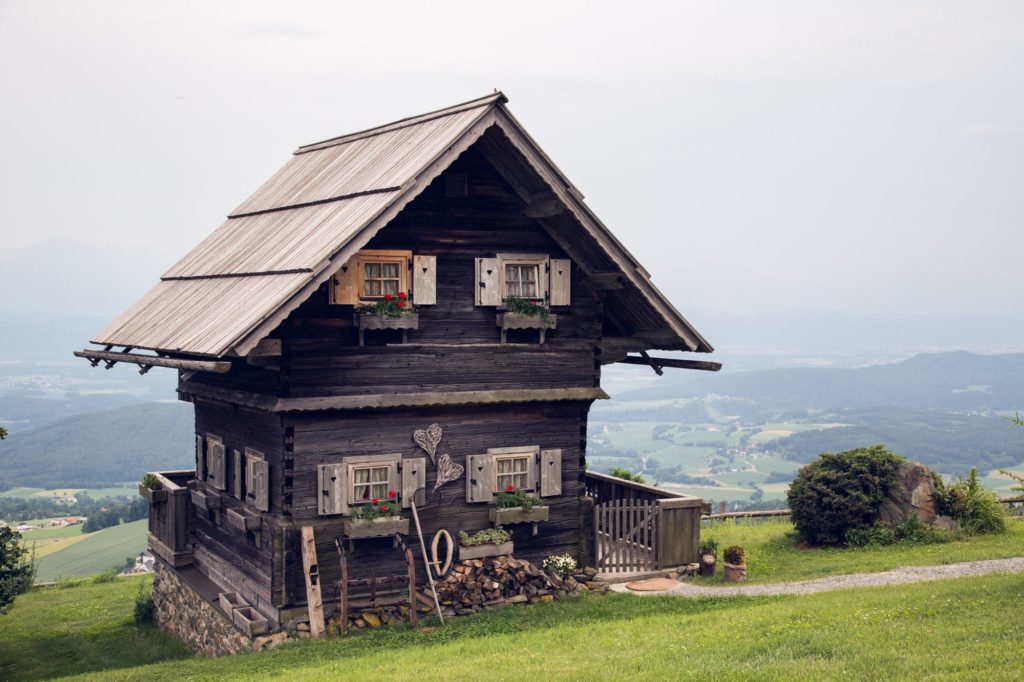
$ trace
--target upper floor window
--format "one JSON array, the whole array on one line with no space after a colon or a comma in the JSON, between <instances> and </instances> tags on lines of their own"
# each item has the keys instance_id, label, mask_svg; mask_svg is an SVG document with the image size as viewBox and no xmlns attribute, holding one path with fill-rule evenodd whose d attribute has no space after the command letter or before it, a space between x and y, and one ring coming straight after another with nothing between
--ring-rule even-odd
<instances>
[{"instance_id":1,"label":"upper floor window","mask_svg":"<svg viewBox=\"0 0 1024 682\"><path fill-rule=\"evenodd\" d=\"M366 503L377 499L388 500L388 492L395 487L390 479L393 466L389 464L379 466L351 466L349 471L352 486L350 504Z\"/></svg>"},{"instance_id":2,"label":"upper floor window","mask_svg":"<svg viewBox=\"0 0 1024 682\"><path fill-rule=\"evenodd\" d=\"M495 457L495 491L501 491L506 490L510 487L514 489L525 489L530 487L530 465L535 456L533 452L525 452L520 454L499 455Z\"/></svg>"},{"instance_id":3,"label":"upper floor window","mask_svg":"<svg viewBox=\"0 0 1024 682\"><path fill-rule=\"evenodd\" d=\"M405 291L404 280L404 273L408 268L404 260L376 259L360 260L361 271L361 298L373 299L382 298L386 295L395 296L401 291Z\"/></svg>"},{"instance_id":4,"label":"upper floor window","mask_svg":"<svg viewBox=\"0 0 1024 682\"><path fill-rule=\"evenodd\" d=\"M527 299L536 299L543 295L540 286L540 275L541 267L540 263L530 263L514 262L505 264L503 298L515 297Z\"/></svg>"}]
</instances>

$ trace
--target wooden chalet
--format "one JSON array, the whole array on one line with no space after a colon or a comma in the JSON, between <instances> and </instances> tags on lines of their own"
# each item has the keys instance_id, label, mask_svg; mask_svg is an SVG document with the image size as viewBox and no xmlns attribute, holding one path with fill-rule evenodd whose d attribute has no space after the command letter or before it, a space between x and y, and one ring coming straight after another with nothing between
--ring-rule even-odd
<instances>
[{"instance_id":1,"label":"wooden chalet","mask_svg":"<svg viewBox=\"0 0 1024 682\"><path fill-rule=\"evenodd\" d=\"M701 501L584 471L588 412L592 402L608 397L600 386L601 366L615 362L716 370L716 363L650 357L651 349L711 353L712 347L652 284L650 276L584 203L583 196L508 111L504 94L496 93L463 104L298 148L280 170L229 214L224 223L165 273L153 289L90 340L97 347L75 353L99 365L119 362L179 369L178 397L195 405L195 470L157 473L145 493L151 502L149 544L164 575L172 575L213 605L222 593L246 612L247 634L277 628L306 614L313 582L328 613L339 602L342 553L350 581L407 571L403 540L414 553L421 584L426 578L419 556L439 533L482 530L503 518L513 532L514 555L538 563L547 555L568 553L603 570L652 568L694 561ZM528 515L498 515L495 497L510 486L540 499ZM398 505L400 518L361 524L352 519L376 499ZM622 500L661 509L658 525L626 505ZM426 547L421 548L412 509L414 504ZM315 545L302 548L311 528Z\"/></svg>"}]
</instances>

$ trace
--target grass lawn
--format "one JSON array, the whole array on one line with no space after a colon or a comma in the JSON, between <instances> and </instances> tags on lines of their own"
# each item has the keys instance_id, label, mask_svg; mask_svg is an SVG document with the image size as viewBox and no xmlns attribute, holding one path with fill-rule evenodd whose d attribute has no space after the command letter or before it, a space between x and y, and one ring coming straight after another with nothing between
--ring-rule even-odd
<instances>
[{"instance_id":1,"label":"grass lawn","mask_svg":"<svg viewBox=\"0 0 1024 682\"><path fill-rule=\"evenodd\" d=\"M11 625L0 641L0 678L33 679L83 673L78 679L115 680L190 679L601 680L756 679L775 680L967 678L993 680L1019 679L1020 652L1024 644L1024 583L1020 576L988 576L905 586L851 590L800 597L705 600L636 597L631 595L592 596L576 601L503 609L453 621L432 631L400 629L363 632L349 638L294 642L270 652L217 659L186 658L180 647L154 630L131 625L132 602L140 579L62 589L40 590L20 597L6 618Z\"/></svg>"},{"instance_id":2,"label":"grass lawn","mask_svg":"<svg viewBox=\"0 0 1024 682\"><path fill-rule=\"evenodd\" d=\"M146 548L147 520L143 519L137 521L108 528L85 535L84 539L75 542L54 552L41 557L38 563L36 581L43 582L64 578L87 576L122 566L128 556L136 556Z\"/></svg>"},{"instance_id":3,"label":"grass lawn","mask_svg":"<svg viewBox=\"0 0 1024 682\"><path fill-rule=\"evenodd\" d=\"M736 526L732 521L707 523L702 528L702 536L718 539L720 563L724 548L737 544L744 547L748 554L748 582L761 583L798 580L861 572L878 572L911 565L934 565L976 560L1024 556L1024 519L1010 518L1007 522L1008 531L1003 534L977 536L959 542L925 545L902 545L841 549L798 549L793 536L793 527L788 520L742 521ZM715 576L698 579L703 584L722 582L721 570Z\"/></svg>"}]
</instances>

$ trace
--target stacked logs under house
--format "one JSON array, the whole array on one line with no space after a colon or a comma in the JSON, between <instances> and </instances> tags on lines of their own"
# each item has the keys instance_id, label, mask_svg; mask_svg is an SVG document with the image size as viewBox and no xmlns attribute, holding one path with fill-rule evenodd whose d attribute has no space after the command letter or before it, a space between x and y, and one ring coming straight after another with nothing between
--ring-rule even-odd
<instances>
[{"instance_id":1,"label":"stacked logs under house","mask_svg":"<svg viewBox=\"0 0 1024 682\"><path fill-rule=\"evenodd\" d=\"M597 579L597 570L588 567L564 578L545 571L528 561L502 555L502 557L463 560L454 564L446 576L436 581L437 597L445 617L469 615L487 608L499 608L515 604L535 603L576 596L585 591L603 593L609 591L608 583ZM349 628L378 627L382 625L396 625L408 621L408 606L402 605L368 606L349 612ZM429 586L424 586L417 591L418 611L423 614L434 613L435 609ZM327 621L327 630L330 635L341 631L338 613ZM299 623L298 629L301 637L308 631L308 626Z\"/></svg>"}]
</instances>

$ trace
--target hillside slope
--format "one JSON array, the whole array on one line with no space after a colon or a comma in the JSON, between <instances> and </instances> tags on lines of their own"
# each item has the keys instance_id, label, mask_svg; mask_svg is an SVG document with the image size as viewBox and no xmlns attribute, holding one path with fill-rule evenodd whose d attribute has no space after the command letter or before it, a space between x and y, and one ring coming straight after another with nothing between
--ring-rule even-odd
<instances>
[{"instance_id":1,"label":"hillside slope","mask_svg":"<svg viewBox=\"0 0 1024 682\"><path fill-rule=\"evenodd\" d=\"M13 433L4 441L0 441L0 484L48 488L74 487L99 487L120 482L138 480L145 471L190 467L194 461L192 405L176 402L137 405L73 416L33 430Z\"/></svg>"}]
</instances>

